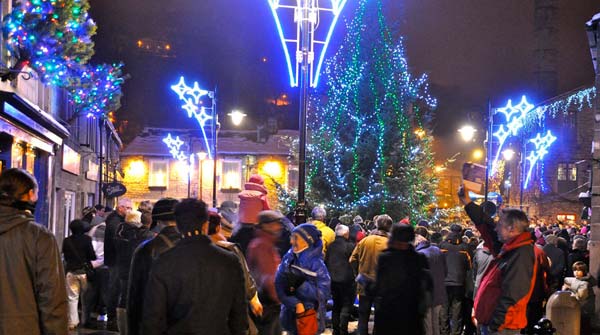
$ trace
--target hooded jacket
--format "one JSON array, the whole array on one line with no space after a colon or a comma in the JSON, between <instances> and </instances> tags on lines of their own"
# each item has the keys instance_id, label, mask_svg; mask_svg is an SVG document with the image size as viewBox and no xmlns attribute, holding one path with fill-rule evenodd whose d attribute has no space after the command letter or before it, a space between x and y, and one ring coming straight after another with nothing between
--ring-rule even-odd
<instances>
[{"instance_id":1,"label":"hooded jacket","mask_svg":"<svg viewBox=\"0 0 600 335\"><path fill-rule=\"evenodd\" d=\"M0 335L32 335L45 334L66 335L68 331L67 326L67 317L68 309L66 292L65 277L56 240L52 234L45 228L35 223L33 215L29 212L20 210L5 206L0 206L0 274L0 295L2 302L0 306Z\"/></svg>"},{"instance_id":2,"label":"hooded jacket","mask_svg":"<svg viewBox=\"0 0 600 335\"><path fill-rule=\"evenodd\" d=\"M475 317L479 323L487 326L493 332L505 329L518 330L525 328L527 324L526 312L528 303L533 292L537 278L538 266L533 243L530 232L524 232L504 243L500 241L494 228L493 219L486 215L481 207L471 202L465 206L465 210L480 232L485 244L490 250L494 258L483 276L474 300Z\"/></svg>"},{"instance_id":3,"label":"hooded jacket","mask_svg":"<svg viewBox=\"0 0 600 335\"><path fill-rule=\"evenodd\" d=\"M325 330L326 310L326 304L330 294L330 276L322 257L322 242L320 239L303 251L297 254L294 253L292 248L285 254L277 270L275 281L275 285L278 296L283 305L280 316L281 324L283 328L293 334L297 334L296 327L296 305L301 302L307 311L309 309L314 309L318 311L319 327L318 335ZM305 280L296 290L294 294L290 295L286 294L287 282L287 273L291 272L293 264L315 274L305 274Z\"/></svg>"},{"instance_id":4,"label":"hooded jacket","mask_svg":"<svg viewBox=\"0 0 600 335\"><path fill-rule=\"evenodd\" d=\"M238 223L251 223L255 224L258 223L258 215L260 211L271 209L267 200L267 188L261 184L253 182L247 182L244 186L244 190L238 194L240 201L238 216Z\"/></svg>"}]
</instances>

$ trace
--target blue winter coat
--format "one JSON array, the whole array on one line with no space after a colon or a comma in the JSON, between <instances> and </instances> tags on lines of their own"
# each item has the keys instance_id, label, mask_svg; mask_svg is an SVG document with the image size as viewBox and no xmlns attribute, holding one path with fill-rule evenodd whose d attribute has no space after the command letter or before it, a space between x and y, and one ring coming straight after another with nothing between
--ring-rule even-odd
<instances>
[{"instance_id":1,"label":"blue winter coat","mask_svg":"<svg viewBox=\"0 0 600 335\"><path fill-rule=\"evenodd\" d=\"M323 260L322 249L322 242L320 239L316 244L303 251L297 255L293 253L292 248L285 254L279 266L276 274L275 283L277 294L282 304L280 319L282 327L292 334L296 334L296 324L295 319L296 303L302 302L306 309L316 308L318 310L319 326L319 334L325 330L325 324L326 302L330 295L330 276ZM292 270L292 264L312 272L316 273L316 277L305 275L305 281L296 289L295 294L291 295L286 294L287 282L287 273L293 272L298 274L298 270Z\"/></svg>"}]
</instances>

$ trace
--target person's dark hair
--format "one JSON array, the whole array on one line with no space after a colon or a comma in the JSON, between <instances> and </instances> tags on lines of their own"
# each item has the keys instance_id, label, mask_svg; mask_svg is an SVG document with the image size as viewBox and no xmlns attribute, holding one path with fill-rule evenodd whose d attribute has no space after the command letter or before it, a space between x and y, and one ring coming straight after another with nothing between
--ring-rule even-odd
<instances>
[{"instance_id":1,"label":"person's dark hair","mask_svg":"<svg viewBox=\"0 0 600 335\"><path fill-rule=\"evenodd\" d=\"M383 230L381 231L389 232L392 227L393 222L392 218L389 215L385 214L381 214L383 215L378 215L376 219L376 226L378 230Z\"/></svg>"},{"instance_id":2,"label":"person's dark hair","mask_svg":"<svg viewBox=\"0 0 600 335\"><path fill-rule=\"evenodd\" d=\"M431 236L431 238L430 240L432 243L439 244L441 243L443 239L443 235L442 234L438 232L434 232Z\"/></svg>"},{"instance_id":3,"label":"person's dark hair","mask_svg":"<svg viewBox=\"0 0 600 335\"><path fill-rule=\"evenodd\" d=\"M511 227L515 229L520 232L526 232L529 226L529 220L526 214L522 210L518 209L510 208L505 208L507 209L502 209L501 214L501 220L504 225Z\"/></svg>"},{"instance_id":4,"label":"person's dark hair","mask_svg":"<svg viewBox=\"0 0 600 335\"><path fill-rule=\"evenodd\" d=\"M176 205L174 209L176 224L179 231L183 234L196 230L200 230L202 226L208 219L207 205L201 200L188 198L190 199L185 199Z\"/></svg>"},{"instance_id":5,"label":"person's dark hair","mask_svg":"<svg viewBox=\"0 0 600 335\"><path fill-rule=\"evenodd\" d=\"M85 221L78 219L74 219L76 220L72 220L69 224L69 228L71 231L73 235L81 235L85 233L87 224Z\"/></svg>"},{"instance_id":6,"label":"person's dark hair","mask_svg":"<svg viewBox=\"0 0 600 335\"><path fill-rule=\"evenodd\" d=\"M38 190L38 185L34 176L24 169L12 168L4 171L0 175L0 205L4 205L9 206L20 199L31 190Z\"/></svg>"},{"instance_id":7,"label":"person's dark hair","mask_svg":"<svg viewBox=\"0 0 600 335\"><path fill-rule=\"evenodd\" d=\"M218 214L213 212L209 212L208 215L208 235L212 235L217 233L217 227L220 226L221 222L221 218Z\"/></svg>"},{"instance_id":8,"label":"person's dark hair","mask_svg":"<svg viewBox=\"0 0 600 335\"><path fill-rule=\"evenodd\" d=\"M98 204L93 207L97 210L95 211L101 211L105 209L105 206L101 205L102 204Z\"/></svg>"},{"instance_id":9,"label":"person's dark hair","mask_svg":"<svg viewBox=\"0 0 600 335\"><path fill-rule=\"evenodd\" d=\"M584 275L588 273L588 267L585 263L581 261L578 261L574 263L572 267L573 272L577 271L581 271L585 274Z\"/></svg>"},{"instance_id":10,"label":"person's dark hair","mask_svg":"<svg viewBox=\"0 0 600 335\"><path fill-rule=\"evenodd\" d=\"M404 224L395 224L392 226L390 240L392 242L410 242L414 241L415 237L415 232L414 228L410 225Z\"/></svg>"},{"instance_id":11,"label":"person's dark hair","mask_svg":"<svg viewBox=\"0 0 600 335\"><path fill-rule=\"evenodd\" d=\"M417 226L415 229L415 233L427 239L429 237L429 233L427 229L426 228L421 226Z\"/></svg>"},{"instance_id":12,"label":"person's dark hair","mask_svg":"<svg viewBox=\"0 0 600 335\"><path fill-rule=\"evenodd\" d=\"M113 208L112 208L108 206L106 206L104 210L106 212L104 213L109 213L113 211Z\"/></svg>"}]
</instances>

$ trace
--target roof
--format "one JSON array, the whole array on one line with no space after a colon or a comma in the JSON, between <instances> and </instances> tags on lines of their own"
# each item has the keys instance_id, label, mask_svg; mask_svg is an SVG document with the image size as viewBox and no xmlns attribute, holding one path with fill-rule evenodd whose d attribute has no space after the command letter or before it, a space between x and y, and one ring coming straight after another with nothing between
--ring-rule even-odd
<instances>
[{"instance_id":1,"label":"roof","mask_svg":"<svg viewBox=\"0 0 600 335\"><path fill-rule=\"evenodd\" d=\"M298 130L279 130L276 134L270 135L264 143L256 141L257 134L256 131L221 131L217 142L219 154L230 155L271 155L288 156L290 152L290 145L293 139L298 137ZM169 157L171 155L167 146L163 141L169 133L174 139L177 135L183 141L182 150L187 150L189 143L191 137L192 141L192 152L208 151L199 130L163 128L154 128L148 127L129 144L125 148L121 153L121 157L130 156L156 156ZM212 150L212 142L209 138L209 145Z\"/></svg>"}]
</instances>

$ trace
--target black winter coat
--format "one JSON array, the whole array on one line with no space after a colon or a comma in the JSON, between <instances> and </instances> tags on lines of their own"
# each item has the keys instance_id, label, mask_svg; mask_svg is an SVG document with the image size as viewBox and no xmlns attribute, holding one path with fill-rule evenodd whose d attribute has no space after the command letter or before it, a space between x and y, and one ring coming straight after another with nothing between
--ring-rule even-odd
<instances>
[{"instance_id":1,"label":"black winter coat","mask_svg":"<svg viewBox=\"0 0 600 335\"><path fill-rule=\"evenodd\" d=\"M123 223L125 218L117 213L117 211L113 211L107 216L106 221L106 227L104 239L104 264L109 267L115 266L117 262L117 258L115 240L117 229L120 224Z\"/></svg>"},{"instance_id":2,"label":"black winter coat","mask_svg":"<svg viewBox=\"0 0 600 335\"><path fill-rule=\"evenodd\" d=\"M67 316L68 310L65 277L57 243L53 235L44 227L35 223L33 215L29 212L20 210L5 206L0 207L0 335L36 335L43 334L66 335L68 331L67 326Z\"/></svg>"},{"instance_id":3,"label":"black winter coat","mask_svg":"<svg viewBox=\"0 0 600 335\"><path fill-rule=\"evenodd\" d=\"M228 334L235 335L246 334L248 328L246 295L245 293L243 271L236 256L224 249L215 245L205 236L200 235L183 239L173 248L162 254L153 264L146 290L141 333L145 335L164 334L209 334L213 335Z\"/></svg>"},{"instance_id":4,"label":"black winter coat","mask_svg":"<svg viewBox=\"0 0 600 335\"><path fill-rule=\"evenodd\" d=\"M231 236L230 241L234 243L238 244L244 255L247 255L247 249L251 241L255 235L256 225L252 224L248 224L242 223L240 229L238 230Z\"/></svg>"},{"instance_id":5,"label":"black winter coat","mask_svg":"<svg viewBox=\"0 0 600 335\"><path fill-rule=\"evenodd\" d=\"M143 242L135 251L132 259L128 285L127 312L128 330L128 334L135 335L141 334L140 327L141 327L144 303L144 296L149 274L153 263L160 255L172 247L163 239L166 238L173 245L181 239L181 235L175 227L171 226L167 226L161 230L159 234L155 238Z\"/></svg>"},{"instance_id":6,"label":"black winter coat","mask_svg":"<svg viewBox=\"0 0 600 335\"><path fill-rule=\"evenodd\" d=\"M471 260L468 251L468 247L465 243L444 241L445 242L440 243L439 249L445 254L447 269L447 274L445 280L445 286L465 286L466 276L467 278L467 272L471 267Z\"/></svg>"},{"instance_id":7,"label":"black winter coat","mask_svg":"<svg viewBox=\"0 0 600 335\"><path fill-rule=\"evenodd\" d=\"M117 255L117 265L120 280L129 280L129 274L134 251L144 241L152 238L155 235L147 229L142 227L137 227L128 223L121 223L116 231L115 244Z\"/></svg>"},{"instance_id":8,"label":"black winter coat","mask_svg":"<svg viewBox=\"0 0 600 335\"><path fill-rule=\"evenodd\" d=\"M92 241L91 237L84 234L79 235L72 235L64 240L62 249L66 263L65 268L65 272L74 272L79 271L84 274L84 263L90 264L91 260L96 260L96 255L92 245Z\"/></svg>"},{"instance_id":9,"label":"black winter coat","mask_svg":"<svg viewBox=\"0 0 600 335\"><path fill-rule=\"evenodd\" d=\"M432 281L428 269L428 262L424 255L416 252L412 246L407 250L387 249L382 252L378 259L376 291L375 327L378 335L414 334L424 334L423 321L425 309L417 307L424 302L425 292L432 292Z\"/></svg>"},{"instance_id":10,"label":"black winter coat","mask_svg":"<svg viewBox=\"0 0 600 335\"><path fill-rule=\"evenodd\" d=\"M331 282L342 283L350 283L354 282L354 276L352 268L349 261L355 246L355 244L341 236L336 236L334 242L328 246L327 252L324 260L331 278Z\"/></svg>"}]
</instances>

